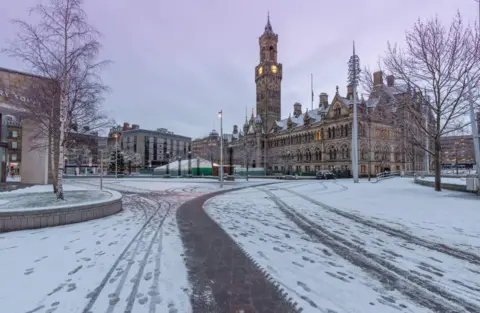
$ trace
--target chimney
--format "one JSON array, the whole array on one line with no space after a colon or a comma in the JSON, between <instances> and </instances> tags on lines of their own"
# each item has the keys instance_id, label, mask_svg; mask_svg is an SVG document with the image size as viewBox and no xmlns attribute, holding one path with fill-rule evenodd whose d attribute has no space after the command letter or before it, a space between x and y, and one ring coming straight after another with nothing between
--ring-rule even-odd
<instances>
[{"instance_id":1,"label":"chimney","mask_svg":"<svg viewBox=\"0 0 480 313\"><path fill-rule=\"evenodd\" d=\"M137 124L132 124L132 129L134 130L139 129L139 125Z\"/></svg>"},{"instance_id":2,"label":"chimney","mask_svg":"<svg viewBox=\"0 0 480 313\"><path fill-rule=\"evenodd\" d=\"M322 93L319 96L320 100L320 104L319 107L322 107L326 109L328 106L328 94L324 93Z\"/></svg>"},{"instance_id":3,"label":"chimney","mask_svg":"<svg viewBox=\"0 0 480 313\"><path fill-rule=\"evenodd\" d=\"M353 99L353 89L354 89L352 84L349 84L347 87L347 98L349 99Z\"/></svg>"},{"instance_id":4,"label":"chimney","mask_svg":"<svg viewBox=\"0 0 480 313\"><path fill-rule=\"evenodd\" d=\"M129 130L130 126L129 123L125 122L124 121L123 128L124 131Z\"/></svg>"},{"instance_id":5,"label":"chimney","mask_svg":"<svg viewBox=\"0 0 480 313\"><path fill-rule=\"evenodd\" d=\"M374 86L382 85L383 83L383 73L382 71L378 71L373 73L373 80Z\"/></svg>"},{"instance_id":6,"label":"chimney","mask_svg":"<svg viewBox=\"0 0 480 313\"><path fill-rule=\"evenodd\" d=\"M234 134L238 133L238 125L234 125L233 128L233 132Z\"/></svg>"},{"instance_id":7,"label":"chimney","mask_svg":"<svg viewBox=\"0 0 480 313\"><path fill-rule=\"evenodd\" d=\"M294 105L294 111L293 113L295 117L297 117L301 115L302 113L302 107L301 109L302 105L300 103L296 102Z\"/></svg>"},{"instance_id":8,"label":"chimney","mask_svg":"<svg viewBox=\"0 0 480 313\"><path fill-rule=\"evenodd\" d=\"M387 82L387 86L389 87L393 87L394 85L394 83L395 79L393 75L388 75L386 78Z\"/></svg>"}]
</instances>

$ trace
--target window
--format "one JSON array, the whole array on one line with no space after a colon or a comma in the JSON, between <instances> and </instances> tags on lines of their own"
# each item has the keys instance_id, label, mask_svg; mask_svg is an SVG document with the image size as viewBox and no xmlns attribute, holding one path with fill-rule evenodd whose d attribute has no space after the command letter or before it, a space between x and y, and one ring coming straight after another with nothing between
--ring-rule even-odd
<instances>
[{"instance_id":1,"label":"window","mask_svg":"<svg viewBox=\"0 0 480 313\"><path fill-rule=\"evenodd\" d=\"M11 136L12 134L12 138L17 138L18 136L18 135L17 131L12 131Z\"/></svg>"},{"instance_id":2,"label":"window","mask_svg":"<svg viewBox=\"0 0 480 313\"><path fill-rule=\"evenodd\" d=\"M10 158L12 162L13 161L17 161L17 154L11 154Z\"/></svg>"},{"instance_id":3,"label":"window","mask_svg":"<svg viewBox=\"0 0 480 313\"><path fill-rule=\"evenodd\" d=\"M13 150L14 149L17 149L18 147L17 142L12 142L11 146Z\"/></svg>"}]
</instances>

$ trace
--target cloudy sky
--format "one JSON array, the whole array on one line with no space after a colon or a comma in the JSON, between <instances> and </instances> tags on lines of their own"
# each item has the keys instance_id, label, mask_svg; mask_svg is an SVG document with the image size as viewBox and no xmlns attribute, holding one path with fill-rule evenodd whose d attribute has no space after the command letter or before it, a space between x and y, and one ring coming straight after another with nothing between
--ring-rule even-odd
<instances>
[{"instance_id":1,"label":"cloudy sky","mask_svg":"<svg viewBox=\"0 0 480 313\"><path fill-rule=\"evenodd\" d=\"M104 80L112 89L104 105L112 117L119 123L128 122L138 124L145 129L167 128L177 133L194 137L206 135L213 128L219 130L218 110L224 110L224 132L231 132L233 124L243 125L246 107L249 115L255 103L254 67L259 63L258 38L263 31L269 11L273 28L279 36L278 59L283 64L282 101L282 116L286 117L293 109L293 103L297 101L303 104L303 108L310 107L310 74L313 73L315 95L325 91L332 98L337 84L343 94L346 90L347 62L351 53L353 39L362 64L374 68L379 55L384 53L387 41L402 43L405 30L411 28L417 18L425 19L437 15L448 24L458 9L470 24L477 19L478 3L473 0L366 0L362 2L350 0L323 1L317 0L288 1L284 0L85 0L85 8L91 22L103 35L104 48L100 57L115 62L104 74ZM1 0L0 47L16 33L9 23L8 18L28 18L27 9L41 0ZM24 65L0 54L0 67L29 71Z\"/></svg>"}]
</instances>

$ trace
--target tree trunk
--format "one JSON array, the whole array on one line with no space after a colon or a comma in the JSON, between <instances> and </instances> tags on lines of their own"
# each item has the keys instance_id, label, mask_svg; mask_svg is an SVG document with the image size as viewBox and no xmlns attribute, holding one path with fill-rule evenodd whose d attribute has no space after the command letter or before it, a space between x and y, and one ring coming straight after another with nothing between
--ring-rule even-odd
<instances>
[{"instance_id":1,"label":"tree trunk","mask_svg":"<svg viewBox=\"0 0 480 313\"><path fill-rule=\"evenodd\" d=\"M67 97L66 92L62 92L60 114L60 127L59 132L58 155L57 182L57 199L64 200L63 183L63 179L64 163L65 148L64 150L65 133L66 115Z\"/></svg>"},{"instance_id":2,"label":"tree trunk","mask_svg":"<svg viewBox=\"0 0 480 313\"><path fill-rule=\"evenodd\" d=\"M49 142L50 167L50 173L52 177L52 181L53 189L54 194L57 194L57 189L56 161L55 157L56 155L55 151L56 145L56 140L53 123L54 123L54 107L52 104L52 110L50 118L50 129L48 130Z\"/></svg>"},{"instance_id":3,"label":"tree trunk","mask_svg":"<svg viewBox=\"0 0 480 313\"><path fill-rule=\"evenodd\" d=\"M440 147L440 140L437 138L435 138L435 148L434 152L435 166L435 191L441 191L441 176Z\"/></svg>"}]
</instances>

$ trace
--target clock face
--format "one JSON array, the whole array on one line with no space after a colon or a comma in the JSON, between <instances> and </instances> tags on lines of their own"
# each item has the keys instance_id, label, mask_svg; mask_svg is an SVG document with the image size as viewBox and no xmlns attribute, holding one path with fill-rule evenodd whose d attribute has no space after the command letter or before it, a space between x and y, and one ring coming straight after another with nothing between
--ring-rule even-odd
<instances>
[{"instance_id":1,"label":"clock face","mask_svg":"<svg viewBox=\"0 0 480 313\"><path fill-rule=\"evenodd\" d=\"M274 74L277 73L278 69L276 65L272 65L271 69Z\"/></svg>"},{"instance_id":2,"label":"clock face","mask_svg":"<svg viewBox=\"0 0 480 313\"><path fill-rule=\"evenodd\" d=\"M263 72L263 67L259 67L258 69L258 73L260 76Z\"/></svg>"}]
</instances>

